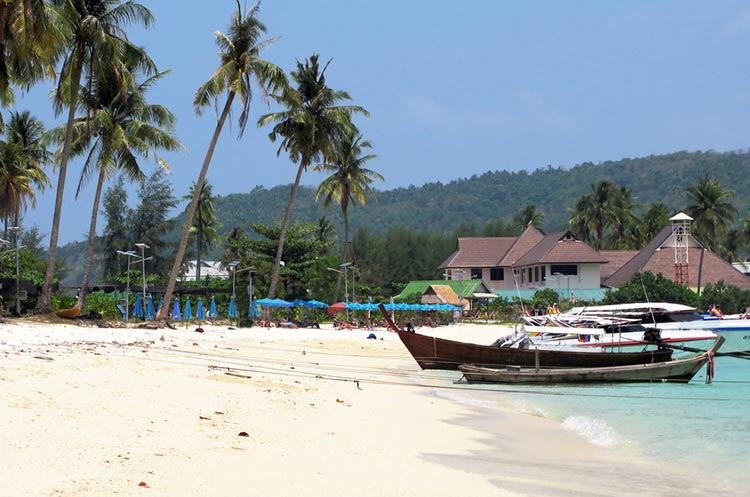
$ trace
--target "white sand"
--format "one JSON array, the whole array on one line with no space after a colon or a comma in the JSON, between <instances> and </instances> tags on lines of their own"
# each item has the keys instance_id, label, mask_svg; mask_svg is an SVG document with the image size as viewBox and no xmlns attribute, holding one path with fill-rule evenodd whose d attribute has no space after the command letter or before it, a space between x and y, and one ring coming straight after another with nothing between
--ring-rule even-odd
<instances>
[{"instance_id":1,"label":"white sand","mask_svg":"<svg viewBox=\"0 0 750 497\"><path fill-rule=\"evenodd\" d=\"M366 339L368 331L260 329L228 330L226 326L204 326L205 334L193 332L195 326L176 330L106 329L16 321L0 327L0 495L15 496L321 496L495 496L634 495L634 489L652 489L650 479L661 475L639 465L628 466L627 479L616 477L625 463L610 452L594 446L550 420L506 410L486 411L457 400L451 376L420 371L395 334L379 330L376 340ZM489 344L498 336L497 328L464 325L438 328L435 333L446 337ZM679 481L669 481L642 495L671 495Z\"/></svg>"}]
</instances>

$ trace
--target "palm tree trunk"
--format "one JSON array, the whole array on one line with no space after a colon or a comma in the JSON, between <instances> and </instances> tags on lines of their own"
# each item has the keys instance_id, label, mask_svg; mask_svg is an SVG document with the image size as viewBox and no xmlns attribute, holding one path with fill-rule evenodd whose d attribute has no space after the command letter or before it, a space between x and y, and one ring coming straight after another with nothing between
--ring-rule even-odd
<instances>
[{"instance_id":1,"label":"palm tree trunk","mask_svg":"<svg viewBox=\"0 0 750 497\"><path fill-rule=\"evenodd\" d=\"M200 196L201 191L220 135L224 124L229 114L233 100L235 96L235 92L230 92L227 97L227 100L217 123L207 151L196 183L192 200L186 212L186 218L184 223L182 235L168 283L165 291L164 300L165 304L169 303L173 294L180 268L182 264L186 249L190 230ZM167 314L167 309L170 305L163 305L155 318L162 320Z\"/></svg>"},{"instance_id":2,"label":"palm tree trunk","mask_svg":"<svg viewBox=\"0 0 750 497\"><path fill-rule=\"evenodd\" d=\"M87 255L83 275L81 287L76 305L76 307L83 309L85 304L89 284L95 246L96 230L98 214L98 210L105 177L105 172L102 168L100 172L94 199L89 231Z\"/></svg>"},{"instance_id":3,"label":"palm tree trunk","mask_svg":"<svg viewBox=\"0 0 750 497\"><path fill-rule=\"evenodd\" d=\"M342 211L344 219L344 227L345 231L344 240L344 247L343 252L342 263L346 263L348 258L349 244L349 231L348 214L346 209L342 207ZM338 301L338 296L340 291L341 283L342 279L344 275L341 273L339 273L334 291L333 300L334 303Z\"/></svg>"},{"instance_id":4,"label":"palm tree trunk","mask_svg":"<svg viewBox=\"0 0 750 497\"><path fill-rule=\"evenodd\" d=\"M272 276L267 297L271 299L275 298L280 274L280 266L285 240L286 234L291 223L292 214L297 192L301 179L302 174L307 165L305 162L301 162L290 194L290 198L283 222L281 226L278 245L273 268Z\"/></svg>"},{"instance_id":5,"label":"palm tree trunk","mask_svg":"<svg viewBox=\"0 0 750 497\"><path fill-rule=\"evenodd\" d=\"M71 96L61 159L59 169L55 205L50 236L50 244L47 256L47 266L41 292L34 311L37 314L52 312L51 301L52 284L54 280L56 252L58 240L67 168L70 155L70 149L72 140L73 126L79 93L78 92L83 65L83 58L77 57L71 85Z\"/></svg>"},{"instance_id":6,"label":"palm tree trunk","mask_svg":"<svg viewBox=\"0 0 750 497\"><path fill-rule=\"evenodd\" d=\"M197 233L196 231L197 239L197 244L196 248L197 252L196 269L196 275L195 280L200 282L201 272L201 267L202 245L202 227L201 210L198 210L198 214Z\"/></svg>"}]
</instances>

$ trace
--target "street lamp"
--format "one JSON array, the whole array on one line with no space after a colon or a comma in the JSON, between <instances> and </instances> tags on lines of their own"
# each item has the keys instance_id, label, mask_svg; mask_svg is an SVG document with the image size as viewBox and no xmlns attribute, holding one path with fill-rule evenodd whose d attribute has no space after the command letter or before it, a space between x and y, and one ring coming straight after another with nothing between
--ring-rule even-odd
<instances>
[{"instance_id":1,"label":"street lamp","mask_svg":"<svg viewBox=\"0 0 750 497\"><path fill-rule=\"evenodd\" d=\"M18 226L14 226L7 229L13 233L13 237L15 248L16 278L16 288L15 309L16 315L20 315L20 275L19 256L18 233L24 229Z\"/></svg>"},{"instance_id":2,"label":"street lamp","mask_svg":"<svg viewBox=\"0 0 750 497\"><path fill-rule=\"evenodd\" d=\"M460 269L455 272L459 275L459 303L461 315L462 318L463 316L463 312L464 310L462 293L464 292L462 291L463 285L463 275L466 273L462 270Z\"/></svg>"},{"instance_id":3,"label":"street lamp","mask_svg":"<svg viewBox=\"0 0 750 497\"><path fill-rule=\"evenodd\" d=\"M348 281L346 272L346 268L351 264L349 261L348 263L344 263L338 266L343 268L343 271L336 269L328 267L327 270L335 272L344 275L345 287L345 305L348 301ZM346 306L345 309L347 323L349 318L348 310L348 306Z\"/></svg>"},{"instance_id":4,"label":"street lamp","mask_svg":"<svg viewBox=\"0 0 750 497\"><path fill-rule=\"evenodd\" d=\"M142 264L142 297L145 303L146 295L146 288L145 265L145 249L150 248L149 246L144 243L135 243L136 247L140 248L141 252L141 256L140 261Z\"/></svg>"},{"instance_id":5,"label":"street lamp","mask_svg":"<svg viewBox=\"0 0 750 497\"><path fill-rule=\"evenodd\" d=\"M128 251L124 251L116 250L117 254L123 255L127 256L127 271L126 296L125 317L125 321L128 322L129 320L129 303L130 281L130 268L132 257L136 256L136 252L132 250Z\"/></svg>"}]
</instances>

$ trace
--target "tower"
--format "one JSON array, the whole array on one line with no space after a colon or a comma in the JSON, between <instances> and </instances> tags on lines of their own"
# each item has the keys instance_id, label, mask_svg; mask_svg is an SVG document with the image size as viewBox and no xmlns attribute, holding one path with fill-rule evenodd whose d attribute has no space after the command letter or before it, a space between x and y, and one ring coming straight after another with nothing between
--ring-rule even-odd
<instances>
[{"instance_id":1,"label":"tower","mask_svg":"<svg viewBox=\"0 0 750 497\"><path fill-rule=\"evenodd\" d=\"M688 253L689 241L691 234L691 222L693 218L681 212L671 218L672 226L672 232L674 239L674 266L675 272L674 281L679 284L689 286L689 266Z\"/></svg>"}]
</instances>

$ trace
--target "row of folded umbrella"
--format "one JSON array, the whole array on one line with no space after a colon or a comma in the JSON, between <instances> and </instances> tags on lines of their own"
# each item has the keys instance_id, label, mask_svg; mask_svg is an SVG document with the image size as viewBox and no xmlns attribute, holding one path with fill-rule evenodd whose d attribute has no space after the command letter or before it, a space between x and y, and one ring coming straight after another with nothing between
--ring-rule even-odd
<instances>
[{"instance_id":1,"label":"row of folded umbrella","mask_svg":"<svg viewBox=\"0 0 750 497\"><path fill-rule=\"evenodd\" d=\"M198 298L195 316L193 313L190 298L186 299L183 310L180 306L179 297L175 297L171 315L171 320L201 320L219 317L214 296L212 296L208 309L205 308L202 299ZM324 309L330 307L326 303L315 300L302 300L288 301L279 298L273 299L266 298L254 301L255 306L277 308L284 308L303 307L309 309ZM396 304L384 304L385 309L389 311L459 311L460 307L447 304L410 304L398 303ZM163 304L163 296L160 300L158 307L154 307L152 294L147 294L145 307L143 303L141 293L137 293L132 316L143 318L147 320L154 319ZM367 303L344 302L333 305L344 310L354 310L375 311L379 310L379 304ZM232 318L237 318L237 310L235 300L231 297L227 317ZM254 311L250 309L249 315Z\"/></svg>"}]
</instances>

